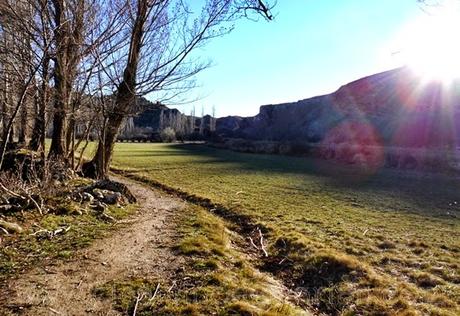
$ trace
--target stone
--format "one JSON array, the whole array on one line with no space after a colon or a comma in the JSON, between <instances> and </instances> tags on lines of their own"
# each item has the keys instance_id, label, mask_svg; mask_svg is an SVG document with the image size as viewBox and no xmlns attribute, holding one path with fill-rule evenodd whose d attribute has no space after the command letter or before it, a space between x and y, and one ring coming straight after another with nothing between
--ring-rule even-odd
<instances>
[{"instance_id":1,"label":"stone","mask_svg":"<svg viewBox=\"0 0 460 316\"><path fill-rule=\"evenodd\" d=\"M137 201L136 200L135 196L131 193L129 189L125 184L114 181L108 180L101 180L94 183L92 187L97 189L106 190L114 192L119 192L123 196L131 203L135 203Z\"/></svg>"},{"instance_id":2,"label":"stone","mask_svg":"<svg viewBox=\"0 0 460 316\"><path fill-rule=\"evenodd\" d=\"M105 190L103 192L103 197L102 201L107 204L112 205L119 204L117 203L121 202L122 196L120 192L116 192Z\"/></svg>"},{"instance_id":3,"label":"stone","mask_svg":"<svg viewBox=\"0 0 460 316\"><path fill-rule=\"evenodd\" d=\"M81 193L82 200L86 202L93 203L94 199L94 196L91 194L87 192L82 192L84 193Z\"/></svg>"},{"instance_id":4,"label":"stone","mask_svg":"<svg viewBox=\"0 0 460 316\"><path fill-rule=\"evenodd\" d=\"M4 213L11 212L13 210L13 206L12 205L8 205L8 204L6 205L0 205L0 213Z\"/></svg>"},{"instance_id":5,"label":"stone","mask_svg":"<svg viewBox=\"0 0 460 316\"><path fill-rule=\"evenodd\" d=\"M99 213L103 213L107 207L107 205L102 202L97 202L97 203L92 206L92 207L95 211Z\"/></svg>"},{"instance_id":6,"label":"stone","mask_svg":"<svg viewBox=\"0 0 460 316\"><path fill-rule=\"evenodd\" d=\"M112 223L116 222L115 218L111 216L104 212L99 215L99 217L100 219L106 222L108 222Z\"/></svg>"},{"instance_id":7,"label":"stone","mask_svg":"<svg viewBox=\"0 0 460 316\"><path fill-rule=\"evenodd\" d=\"M96 188L92 190L94 197L99 200L103 200L104 198L103 190L101 189Z\"/></svg>"}]
</instances>

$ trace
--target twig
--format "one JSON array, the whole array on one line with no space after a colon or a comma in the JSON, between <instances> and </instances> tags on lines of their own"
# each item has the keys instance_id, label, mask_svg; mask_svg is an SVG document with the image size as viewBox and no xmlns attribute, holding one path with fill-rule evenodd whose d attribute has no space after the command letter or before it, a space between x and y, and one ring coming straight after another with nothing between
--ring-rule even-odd
<instances>
[{"instance_id":1,"label":"twig","mask_svg":"<svg viewBox=\"0 0 460 316\"><path fill-rule=\"evenodd\" d=\"M39 204L35 201L30 194L26 193L28 198L30 199L37 209L39 211L40 215L43 215L42 209Z\"/></svg>"},{"instance_id":2,"label":"twig","mask_svg":"<svg viewBox=\"0 0 460 316\"><path fill-rule=\"evenodd\" d=\"M268 254L265 248L264 243L263 235L259 227L258 229L259 234L260 238L260 241L261 249L264 253L265 257L268 257Z\"/></svg>"},{"instance_id":3,"label":"twig","mask_svg":"<svg viewBox=\"0 0 460 316\"><path fill-rule=\"evenodd\" d=\"M160 283L158 283L155 290L153 295L149 300L149 302L153 301L155 298L158 292L160 287Z\"/></svg>"},{"instance_id":4,"label":"twig","mask_svg":"<svg viewBox=\"0 0 460 316\"><path fill-rule=\"evenodd\" d=\"M68 232L70 230L71 226L70 225L68 226L59 228L53 231L48 230L44 229L39 230L33 233L29 234L29 236L35 236L42 233L45 233L51 238L59 234Z\"/></svg>"},{"instance_id":5,"label":"twig","mask_svg":"<svg viewBox=\"0 0 460 316\"><path fill-rule=\"evenodd\" d=\"M9 235L8 231L2 227L0 227L0 231L4 233L5 235Z\"/></svg>"},{"instance_id":6,"label":"twig","mask_svg":"<svg viewBox=\"0 0 460 316\"><path fill-rule=\"evenodd\" d=\"M42 209L38 203L33 199L31 195L26 192L25 193L26 197L23 196L10 190L3 185L4 184L0 182L0 188L7 193L15 197L25 200L26 198L30 199L35 206L38 210L41 216L42 215L43 215Z\"/></svg>"},{"instance_id":7,"label":"twig","mask_svg":"<svg viewBox=\"0 0 460 316\"><path fill-rule=\"evenodd\" d=\"M173 283L169 289L168 288L168 293L172 291L172 290L176 284L176 281L173 281Z\"/></svg>"},{"instance_id":8,"label":"twig","mask_svg":"<svg viewBox=\"0 0 460 316\"><path fill-rule=\"evenodd\" d=\"M29 236L36 236L36 235L44 232L49 233L49 231L45 229L40 229L42 230L39 230L33 233L29 234Z\"/></svg>"},{"instance_id":9,"label":"twig","mask_svg":"<svg viewBox=\"0 0 460 316\"><path fill-rule=\"evenodd\" d=\"M144 292L143 294L139 294L137 295L135 304L134 309L132 315L132 316L136 316L139 303L145 296Z\"/></svg>"},{"instance_id":10,"label":"twig","mask_svg":"<svg viewBox=\"0 0 460 316\"><path fill-rule=\"evenodd\" d=\"M49 308L50 311L56 314L61 315L63 314L61 313L56 310L52 308Z\"/></svg>"},{"instance_id":11,"label":"twig","mask_svg":"<svg viewBox=\"0 0 460 316\"><path fill-rule=\"evenodd\" d=\"M70 225L67 227L63 227L56 229L58 230L53 231L53 236L57 235L58 234L68 232L70 230L71 226Z\"/></svg>"},{"instance_id":12,"label":"twig","mask_svg":"<svg viewBox=\"0 0 460 316\"><path fill-rule=\"evenodd\" d=\"M248 237L251 244L255 249L260 250L258 246L256 245L251 237Z\"/></svg>"},{"instance_id":13,"label":"twig","mask_svg":"<svg viewBox=\"0 0 460 316\"><path fill-rule=\"evenodd\" d=\"M10 190L4 186L2 182L0 182L0 188L6 192L7 193L15 197L19 198L24 199L24 197Z\"/></svg>"}]
</instances>

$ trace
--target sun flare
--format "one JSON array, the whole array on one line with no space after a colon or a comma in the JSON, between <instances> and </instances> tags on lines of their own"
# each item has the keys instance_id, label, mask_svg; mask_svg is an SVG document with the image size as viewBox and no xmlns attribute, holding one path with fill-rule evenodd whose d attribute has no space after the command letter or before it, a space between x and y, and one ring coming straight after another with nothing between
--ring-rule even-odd
<instances>
[{"instance_id":1,"label":"sun flare","mask_svg":"<svg viewBox=\"0 0 460 316\"><path fill-rule=\"evenodd\" d=\"M428 80L439 80L446 83L458 78L460 78L460 42L458 39L458 33L460 29L460 15L458 10L458 6L443 6L431 14L429 14L408 26L400 40L402 61L417 73L418 73Z\"/></svg>"}]
</instances>

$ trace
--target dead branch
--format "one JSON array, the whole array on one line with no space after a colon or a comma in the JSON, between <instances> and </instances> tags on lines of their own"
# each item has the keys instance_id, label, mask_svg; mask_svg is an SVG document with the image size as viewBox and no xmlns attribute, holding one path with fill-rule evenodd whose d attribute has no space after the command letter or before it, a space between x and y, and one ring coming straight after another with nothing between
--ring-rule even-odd
<instances>
[{"instance_id":1,"label":"dead branch","mask_svg":"<svg viewBox=\"0 0 460 316\"><path fill-rule=\"evenodd\" d=\"M143 292L142 294L138 294L136 298L136 300L134 308L132 315L132 316L136 316L139 303L141 302L139 301L142 301L145 296L145 295Z\"/></svg>"},{"instance_id":2,"label":"dead branch","mask_svg":"<svg viewBox=\"0 0 460 316\"><path fill-rule=\"evenodd\" d=\"M153 295L149 300L149 302L153 301L155 298L158 292L160 287L160 283L158 283L155 290Z\"/></svg>"},{"instance_id":3,"label":"dead branch","mask_svg":"<svg viewBox=\"0 0 460 316\"><path fill-rule=\"evenodd\" d=\"M45 236L51 239L57 235L65 233L69 231L71 227L70 225L66 227L62 227L55 230L54 231L52 230L41 229L33 233L29 234L31 236Z\"/></svg>"},{"instance_id":4,"label":"dead branch","mask_svg":"<svg viewBox=\"0 0 460 316\"><path fill-rule=\"evenodd\" d=\"M0 189L12 196L15 197L25 200L25 199L29 199L34 205L37 209L39 211L40 215L43 215L42 209L41 207L33 197L28 193L24 191L24 196L20 194L14 192L10 190L3 185L4 184L0 182Z\"/></svg>"},{"instance_id":5,"label":"dead branch","mask_svg":"<svg viewBox=\"0 0 460 316\"><path fill-rule=\"evenodd\" d=\"M176 281L173 281L173 283L169 289L168 288L168 293L172 291L172 290L175 286L176 285Z\"/></svg>"},{"instance_id":6,"label":"dead branch","mask_svg":"<svg viewBox=\"0 0 460 316\"><path fill-rule=\"evenodd\" d=\"M266 258L267 256L268 258L268 254L265 248L264 244L264 240L263 235L259 227L258 229L259 234L260 238L260 241L261 249L263 252Z\"/></svg>"},{"instance_id":7,"label":"dead branch","mask_svg":"<svg viewBox=\"0 0 460 316\"><path fill-rule=\"evenodd\" d=\"M34 205L37 209L39 211L40 215L43 215L43 212L41 207L37 202L30 194L26 193L25 193L27 197Z\"/></svg>"},{"instance_id":8,"label":"dead branch","mask_svg":"<svg viewBox=\"0 0 460 316\"><path fill-rule=\"evenodd\" d=\"M24 197L12 191L5 187L1 181L0 182L0 189L1 189L7 193L15 197L19 198L24 199Z\"/></svg>"},{"instance_id":9,"label":"dead branch","mask_svg":"<svg viewBox=\"0 0 460 316\"><path fill-rule=\"evenodd\" d=\"M55 314L60 315L62 315L62 313L52 308L49 308L49 310Z\"/></svg>"},{"instance_id":10,"label":"dead branch","mask_svg":"<svg viewBox=\"0 0 460 316\"><path fill-rule=\"evenodd\" d=\"M251 244L251 247L252 245L255 249L260 250L258 246L256 245L251 237L248 237L249 240Z\"/></svg>"}]
</instances>

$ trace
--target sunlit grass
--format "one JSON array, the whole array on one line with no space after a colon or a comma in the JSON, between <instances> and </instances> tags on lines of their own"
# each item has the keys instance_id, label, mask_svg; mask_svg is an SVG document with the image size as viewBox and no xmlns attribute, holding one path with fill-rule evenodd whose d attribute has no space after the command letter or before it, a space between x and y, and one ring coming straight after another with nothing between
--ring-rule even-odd
<instances>
[{"instance_id":1,"label":"sunlit grass","mask_svg":"<svg viewBox=\"0 0 460 316\"><path fill-rule=\"evenodd\" d=\"M117 144L114 165L181 190L204 197L250 216L254 221L270 228L271 252L280 251L273 243L280 240L293 245L289 255L296 259L300 269L321 253L336 258L346 266L351 262L359 264L366 276L337 283L336 288L346 294L343 311L349 309L352 302L364 311L409 311L417 310L427 313L455 314L459 312L460 288L460 234L458 181L447 178L414 174L403 176L393 171L385 171L373 176L359 174L354 170L340 169L303 158L244 154L191 145L134 144Z\"/></svg>"}]
</instances>

